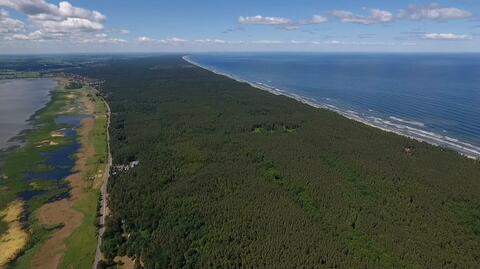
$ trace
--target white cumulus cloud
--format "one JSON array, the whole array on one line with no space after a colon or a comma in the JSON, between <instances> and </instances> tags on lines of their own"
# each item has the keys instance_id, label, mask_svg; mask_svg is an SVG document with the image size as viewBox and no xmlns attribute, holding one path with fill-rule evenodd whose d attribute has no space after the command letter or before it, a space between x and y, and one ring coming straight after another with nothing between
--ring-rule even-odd
<instances>
[{"instance_id":1,"label":"white cumulus cloud","mask_svg":"<svg viewBox=\"0 0 480 269\"><path fill-rule=\"evenodd\" d=\"M473 16L471 12L461 9L453 7L442 7L436 4L430 4L432 5L424 6L410 5L409 7L400 11L397 15L398 17L403 19L420 20L424 19L437 20L447 20L469 18L467 17Z\"/></svg>"},{"instance_id":2,"label":"white cumulus cloud","mask_svg":"<svg viewBox=\"0 0 480 269\"><path fill-rule=\"evenodd\" d=\"M0 0L0 7L10 8L23 14L29 19L24 22L18 20L8 19L9 24L3 19L4 15L1 15L0 24L1 28L0 32L5 32L7 28L9 32L15 32L15 34L8 37L9 40L27 40L42 41L56 39L68 39L74 42L74 38L81 38L75 41L81 42L85 35L93 33L92 38L97 33L102 32L104 28L104 23L107 17L98 11L77 7L66 1L62 1L57 4L50 3L45 0ZM30 33L17 33L24 29L29 29ZM100 42L102 37L96 36Z\"/></svg>"},{"instance_id":3,"label":"white cumulus cloud","mask_svg":"<svg viewBox=\"0 0 480 269\"><path fill-rule=\"evenodd\" d=\"M331 13L334 16L338 18L345 23L349 23L366 24L364 25L379 23L386 23L390 22L394 20L394 16L391 12L383 10L377 9L368 9L369 13L368 15L359 15L354 13L350 11L340 10L336 10Z\"/></svg>"},{"instance_id":4,"label":"white cumulus cloud","mask_svg":"<svg viewBox=\"0 0 480 269\"><path fill-rule=\"evenodd\" d=\"M25 30L25 26L23 22L22 21L11 18L6 10L2 9L0 9L0 34L16 33L21 32Z\"/></svg>"},{"instance_id":5,"label":"white cumulus cloud","mask_svg":"<svg viewBox=\"0 0 480 269\"><path fill-rule=\"evenodd\" d=\"M247 24L266 25L286 25L291 23L291 20L286 18L278 17L266 17L259 15L255 16L245 16L247 17L241 16L239 17L238 22L241 24Z\"/></svg>"},{"instance_id":6,"label":"white cumulus cloud","mask_svg":"<svg viewBox=\"0 0 480 269\"><path fill-rule=\"evenodd\" d=\"M319 24L328 21L327 17L319 15L314 15L309 19L304 19L297 21L292 20L288 18L280 17L271 17L258 15L256 16L240 16L238 20L239 24L250 25L264 25L275 26L280 27L287 30L293 30L298 29L302 26L308 25Z\"/></svg>"},{"instance_id":7,"label":"white cumulus cloud","mask_svg":"<svg viewBox=\"0 0 480 269\"><path fill-rule=\"evenodd\" d=\"M227 43L226 41L219 39L199 39L195 40L196 43L209 44L223 44Z\"/></svg>"},{"instance_id":8,"label":"white cumulus cloud","mask_svg":"<svg viewBox=\"0 0 480 269\"><path fill-rule=\"evenodd\" d=\"M445 40L449 41L462 40L466 40L473 39L468 35L463 34L445 33L426 33L424 36L425 39L434 40Z\"/></svg>"},{"instance_id":9,"label":"white cumulus cloud","mask_svg":"<svg viewBox=\"0 0 480 269\"><path fill-rule=\"evenodd\" d=\"M139 42L144 43L151 43L156 41L156 40L149 37L143 36L141 37L139 37L138 40Z\"/></svg>"}]
</instances>

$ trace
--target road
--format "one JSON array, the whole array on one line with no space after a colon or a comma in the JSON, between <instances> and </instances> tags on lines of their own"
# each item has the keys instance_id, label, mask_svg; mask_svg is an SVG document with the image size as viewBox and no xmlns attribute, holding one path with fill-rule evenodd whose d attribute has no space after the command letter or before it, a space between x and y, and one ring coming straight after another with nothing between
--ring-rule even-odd
<instances>
[{"instance_id":1,"label":"road","mask_svg":"<svg viewBox=\"0 0 480 269\"><path fill-rule=\"evenodd\" d=\"M95 257L92 269L96 269L99 262L103 259L103 255L100 248L102 240L103 235L105 230L105 219L108 214L107 199L107 187L111 165L112 165L112 159L110 149L110 140L109 133L111 112L108 103L104 101L106 105L107 109L107 138L108 160L107 165L105 169L102 182L101 191L101 205L100 210L101 214L99 222L100 227L98 233L98 239Z\"/></svg>"}]
</instances>

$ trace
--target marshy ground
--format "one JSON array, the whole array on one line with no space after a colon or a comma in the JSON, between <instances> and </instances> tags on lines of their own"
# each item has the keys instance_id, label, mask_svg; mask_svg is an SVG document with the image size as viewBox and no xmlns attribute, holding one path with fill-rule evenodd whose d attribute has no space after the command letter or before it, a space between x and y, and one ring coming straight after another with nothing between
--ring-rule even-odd
<instances>
[{"instance_id":1,"label":"marshy ground","mask_svg":"<svg viewBox=\"0 0 480 269\"><path fill-rule=\"evenodd\" d=\"M8 263L11 268L90 268L95 254L97 209L100 192L99 187L104 177L107 156L106 125L107 120L106 105L103 100L92 88L66 89L67 80L61 79L58 87L52 94L52 101L42 110L37 113L33 130L26 134L24 145L8 154L3 168L4 178L0 190L2 197L0 201L0 230L1 238L0 245L6 243L0 248L9 250L0 255L0 268ZM17 240L3 240L12 237ZM30 195L18 195L26 192Z\"/></svg>"}]
</instances>

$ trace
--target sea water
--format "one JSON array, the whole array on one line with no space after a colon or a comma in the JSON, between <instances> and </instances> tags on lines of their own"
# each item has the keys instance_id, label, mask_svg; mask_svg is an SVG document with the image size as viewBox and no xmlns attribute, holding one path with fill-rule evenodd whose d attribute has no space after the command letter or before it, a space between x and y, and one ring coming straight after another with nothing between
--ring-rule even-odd
<instances>
[{"instance_id":1,"label":"sea water","mask_svg":"<svg viewBox=\"0 0 480 269\"><path fill-rule=\"evenodd\" d=\"M311 53L227 53L223 54L195 54L185 58L210 70L231 76L237 79L277 94L284 94L314 106L330 109L348 117L382 129L395 132L437 145L450 148L471 157L480 157L480 54L333 54Z\"/></svg>"}]
</instances>

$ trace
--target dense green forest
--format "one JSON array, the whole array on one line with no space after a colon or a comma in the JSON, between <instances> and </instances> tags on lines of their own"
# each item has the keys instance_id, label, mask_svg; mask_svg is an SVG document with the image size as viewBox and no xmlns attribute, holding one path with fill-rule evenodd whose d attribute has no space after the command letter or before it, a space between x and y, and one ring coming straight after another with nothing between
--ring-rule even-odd
<instances>
[{"instance_id":1,"label":"dense green forest","mask_svg":"<svg viewBox=\"0 0 480 269\"><path fill-rule=\"evenodd\" d=\"M108 258L127 255L141 261L145 268L477 268L480 263L480 164L456 153L378 130L344 118L333 112L313 108L283 96L276 96L196 67L175 55L104 61L75 71L92 78L104 80L103 91L112 109L111 144L114 166L138 160L140 165L130 170L116 173L109 181L109 204L112 210L102 248Z\"/></svg>"}]
</instances>

